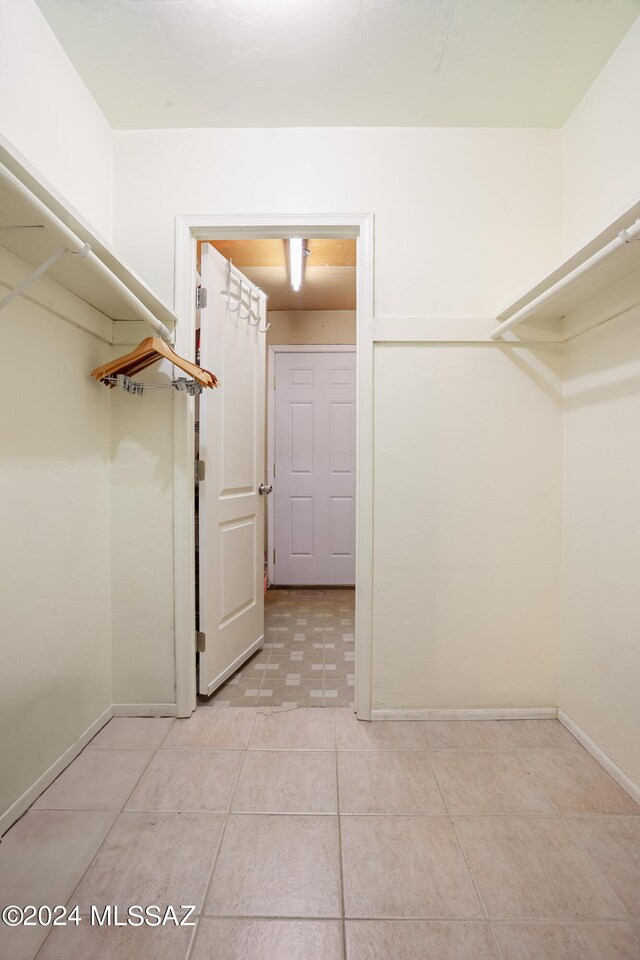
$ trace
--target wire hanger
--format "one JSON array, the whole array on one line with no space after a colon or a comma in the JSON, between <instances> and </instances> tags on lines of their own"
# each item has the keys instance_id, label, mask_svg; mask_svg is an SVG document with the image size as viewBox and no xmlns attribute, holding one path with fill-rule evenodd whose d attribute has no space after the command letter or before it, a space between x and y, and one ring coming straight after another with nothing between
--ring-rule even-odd
<instances>
[{"instance_id":1,"label":"wire hanger","mask_svg":"<svg viewBox=\"0 0 640 960\"><path fill-rule=\"evenodd\" d=\"M218 387L218 380L211 372L181 357L173 351L169 345L157 337L148 337L143 340L133 351L93 370L91 376L111 387L115 386L114 378L122 375L128 378L161 360L165 359L177 366L186 373L197 383L202 387Z\"/></svg>"}]
</instances>

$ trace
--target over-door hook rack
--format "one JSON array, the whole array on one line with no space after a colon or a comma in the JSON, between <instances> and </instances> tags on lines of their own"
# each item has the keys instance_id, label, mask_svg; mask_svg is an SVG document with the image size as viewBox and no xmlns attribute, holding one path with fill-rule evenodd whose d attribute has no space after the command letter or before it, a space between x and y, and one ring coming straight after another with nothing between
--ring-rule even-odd
<instances>
[{"instance_id":1,"label":"over-door hook rack","mask_svg":"<svg viewBox=\"0 0 640 960\"><path fill-rule=\"evenodd\" d=\"M232 271L232 263L228 260L227 267L226 288L219 292L225 297L228 310L233 313L238 313L239 318L248 321L250 325L256 327L260 333L266 333L271 325L268 321L263 328L261 312L260 289L256 286L247 284L242 278ZM254 299L258 304L258 312L254 312L253 305ZM237 288L235 292L231 289L232 282L236 284ZM248 295L248 302L243 298L244 294ZM242 314L242 307L246 310L246 314ZM235 301L236 305L231 305L231 300Z\"/></svg>"}]
</instances>

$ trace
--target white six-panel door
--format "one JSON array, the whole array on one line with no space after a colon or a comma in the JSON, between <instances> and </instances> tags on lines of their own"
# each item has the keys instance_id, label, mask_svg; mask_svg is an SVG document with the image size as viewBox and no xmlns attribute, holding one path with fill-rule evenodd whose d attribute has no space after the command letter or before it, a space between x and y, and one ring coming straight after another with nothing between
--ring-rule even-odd
<instances>
[{"instance_id":1,"label":"white six-panel door","mask_svg":"<svg viewBox=\"0 0 640 960\"><path fill-rule=\"evenodd\" d=\"M274 486L274 502L269 529L271 582L277 585L351 585L355 583L355 518L356 436L356 347L289 352L285 347L274 353L275 386L272 405L272 458L269 477Z\"/></svg>"},{"instance_id":2,"label":"white six-panel door","mask_svg":"<svg viewBox=\"0 0 640 960\"><path fill-rule=\"evenodd\" d=\"M229 311L222 293L226 286L227 262L210 244L202 244L202 282L208 292L208 306L202 311L200 357L202 366L215 372L221 382L218 389L204 391L200 404L200 458L205 461L205 479L199 486L200 628L205 635L206 649L199 654L199 693L209 695L263 643L264 496L259 494L259 486L264 479L265 363L265 335L238 313ZM266 295L260 294L262 316L266 318Z\"/></svg>"}]
</instances>

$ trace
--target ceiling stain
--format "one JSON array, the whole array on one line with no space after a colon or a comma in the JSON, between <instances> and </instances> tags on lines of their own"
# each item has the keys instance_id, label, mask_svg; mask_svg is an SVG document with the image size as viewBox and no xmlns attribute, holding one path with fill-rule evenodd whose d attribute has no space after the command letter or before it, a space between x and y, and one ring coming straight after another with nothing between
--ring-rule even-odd
<instances>
[{"instance_id":1,"label":"ceiling stain","mask_svg":"<svg viewBox=\"0 0 640 960\"><path fill-rule=\"evenodd\" d=\"M640 14L640 0L36 0L64 49L114 129L147 129L173 127L418 126L561 127Z\"/></svg>"}]
</instances>

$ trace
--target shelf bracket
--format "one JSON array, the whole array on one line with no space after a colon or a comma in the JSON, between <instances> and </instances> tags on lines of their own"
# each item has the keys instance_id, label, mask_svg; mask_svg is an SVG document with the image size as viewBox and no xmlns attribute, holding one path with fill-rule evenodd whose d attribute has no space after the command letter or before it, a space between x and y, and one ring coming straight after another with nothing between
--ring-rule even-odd
<instances>
[{"instance_id":1,"label":"shelf bracket","mask_svg":"<svg viewBox=\"0 0 640 960\"><path fill-rule=\"evenodd\" d=\"M0 310L4 309L10 303L19 296L34 282L41 276L47 272L52 266L66 254L70 252L68 247L64 246L54 252L50 257L34 270L26 277L0 301Z\"/></svg>"}]
</instances>

